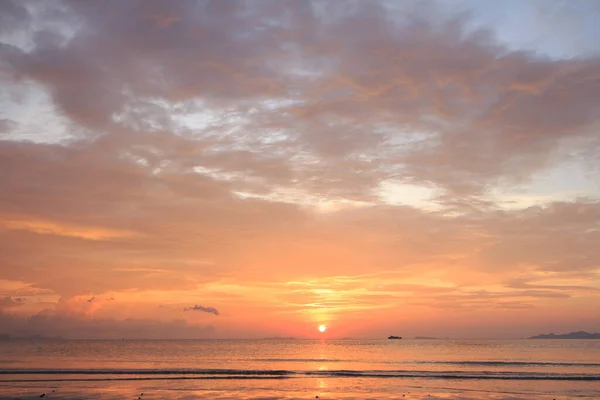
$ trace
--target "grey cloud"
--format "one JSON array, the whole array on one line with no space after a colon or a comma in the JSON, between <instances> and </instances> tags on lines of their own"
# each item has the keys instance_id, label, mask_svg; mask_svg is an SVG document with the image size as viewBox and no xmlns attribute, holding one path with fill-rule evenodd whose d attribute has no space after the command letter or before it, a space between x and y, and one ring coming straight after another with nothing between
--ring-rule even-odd
<instances>
[{"instance_id":1,"label":"grey cloud","mask_svg":"<svg viewBox=\"0 0 600 400\"><path fill-rule=\"evenodd\" d=\"M343 196L365 200L382 179L399 178L438 186L456 194L481 193L500 179L520 181L552 163L554 154L568 137L582 136L598 116L600 61L596 58L555 61L524 52L512 51L495 42L490 32L466 30L468 17L443 14L428 18L422 10L435 11L435 7L407 5L400 16L392 13L381 2L357 3L343 12L335 6L312 2L244 2L218 0L202 2L130 2L106 7L87 2L58 2L49 7L60 8L58 26L74 18L82 23L66 46L39 42L32 52L4 46L6 64L22 77L47 85L57 106L72 120L100 132L113 130L112 117L156 98L171 108L182 102L201 99L209 109L223 111L218 122L223 131L275 133L283 136L278 144L255 143L255 167L240 158L232 140L244 135L231 133L216 140L229 152L207 162L224 172L249 171L286 187L301 187L327 197ZM311 163L290 156L299 153L327 159ZM427 141L405 141L423 134L431 135ZM260 105L268 100L277 105L274 109ZM141 125L151 117L142 112ZM209 128L200 135L211 135Z\"/></svg>"},{"instance_id":2,"label":"grey cloud","mask_svg":"<svg viewBox=\"0 0 600 400\"><path fill-rule=\"evenodd\" d=\"M212 307L206 307L199 305L195 305L193 306L184 308L184 311L200 311L213 314L217 316L219 315L219 311L216 308Z\"/></svg>"},{"instance_id":3,"label":"grey cloud","mask_svg":"<svg viewBox=\"0 0 600 400\"><path fill-rule=\"evenodd\" d=\"M0 34L4 34L22 30L28 26L31 19L31 16L24 3L16 0L5 0L0 3Z\"/></svg>"},{"instance_id":4,"label":"grey cloud","mask_svg":"<svg viewBox=\"0 0 600 400\"><path fill-rule=\"evenodd\" d=\"M258 64L271 50L268 30L255 29L254 23L261 20L244 18L243 3L235 1L181 2L175 3L161 1L147 2L133 2L100 7L90 2L54 2L51 7L67 10L56 23L63 24L74 19L80 22L79 29L66 48L50 43L38 42L34 53L7 52L8 62L24 76L40 81L50 88L56 102L69 117L85 126L99 128L107 127L113 113L120 112L130 99L126 91L141 97L159 97L171 100L184 99L200 95L218 99L269 91L269 86L278 84L271 80L268 66ZM168 26L161 27L160 19L173 17L175 21ZM38 38L53 32L39 32Z\"/></svg>"},{"instance_id":5,"label":"grey cloud","mask_svg":"<svg viewBox=\"0 0 600 400\"><path fill-rule=\"evenodd\" d=\"M14 121L10 119L3 118L1 119L0 120L0 134L3 134L10 133L17 128L18 124Z\"/></svg>"}]
</instances>

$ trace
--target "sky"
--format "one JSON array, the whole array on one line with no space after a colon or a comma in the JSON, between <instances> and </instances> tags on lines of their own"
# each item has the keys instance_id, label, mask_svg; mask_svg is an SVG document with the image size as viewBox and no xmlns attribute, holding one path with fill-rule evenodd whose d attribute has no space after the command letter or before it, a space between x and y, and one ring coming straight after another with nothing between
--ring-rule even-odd
<instances>
[{"instance_id":1,"label":"sky","mask_svg":"<svg viewBox=\"0 0 600 400\"><path fill-rule=\"evenodd\" d=\"M40 335L73 338L261 338L266 336L382 338L388 335L470 338L521 338L543 332L600 331L600 0L454 0L394 1L204 0L53 1L1 0L0 13L0 333L16 336ZM326 333L318 333L320 323L328 326Z\"/></svg>"}]
</instances>

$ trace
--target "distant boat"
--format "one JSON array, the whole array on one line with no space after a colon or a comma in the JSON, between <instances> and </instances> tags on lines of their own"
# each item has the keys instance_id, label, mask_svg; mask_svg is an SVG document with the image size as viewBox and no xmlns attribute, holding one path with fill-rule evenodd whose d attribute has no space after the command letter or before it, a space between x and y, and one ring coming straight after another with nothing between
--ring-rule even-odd
<instances>
[{"instance_id":1,"label":"distant boat","mask_svg":"<svg viewBox=\"0 0 600 400\"><path fill-rule=\"evenodd\" d=\"M388 336L388 339L402 339L402 337L400 336L395 336L391 335L393 336Z\"/></svg>"}]
</instances>

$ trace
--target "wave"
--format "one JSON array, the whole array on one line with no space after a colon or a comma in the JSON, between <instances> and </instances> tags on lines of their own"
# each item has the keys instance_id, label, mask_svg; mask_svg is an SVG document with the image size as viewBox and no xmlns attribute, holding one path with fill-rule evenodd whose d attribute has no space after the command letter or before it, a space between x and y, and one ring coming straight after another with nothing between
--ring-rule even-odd
<instances>
[{"instance_id":1,"label":"wave","mask_svg":"<svg viewBox=\"0 0 600 400\"><path fill-rule=\"evenodd\" d=\"M340 370L336 371L308 371L302 372L306 375L320 375L338 377L362 377L385 378L418 378L441 379L456 379L454 380L469 379L504 380L577 380L600 381L600 374L572 373L521 372L507 371L482 371L478 372L472 371L430 371L408 370L398 370L388 371L384 370L372 371L361 371Z\"/></svg>"},{"instance_id":2,"label":"wave","mask_svg":"<svg viewBox=\"0 0 600 400\"><path fill-rule=\"evenodd\" d=\"M420 379L483 380L526 380L581 381L600 381L600 374L578 373L523 372L515 371L430 371L408 370L317 370L302 371L286 370L253 370L231 369L39 369L21 368L19 369L0 369L0 373L3 377L0 382L47 381L83 381L106 380L166 380L189 379L275 379L308 377L355 378L403 378ZM23 375L37 376L44 375L45 377L26 379L11 379L12 376L21 376ZM86 378L74 378L84 374Z\"/></svg>"},{"instance_id":3,"label":"wave","mask_svg":"<svg viewBox=\"0 0 600 400\"><path fill-rule=\"evenodd\" d=\"M557 362L513 361L412 361L411 364L455 365L478 366L556 366L579 367L600 367L600 363L586 363L564 362Z\"/></svg>"},{"instance_id":4,"label":"wave","mask_svg":"<svg viewBox=\"0 0 600 400\"><path fill-rule=\"evenodd\" d=\"M363 360L355 360L333 359L311 358L259 358L257 359L253 359L253 361L272 362L363 362Z\"/></svg>"},{"instance_id":5,"label":"wave","mask_svg":"<svg viewBox=\"0 0 600 400\"><path fill-rule=\"evenodd\" d=\"M600 363L555 362L517 361L439 361L438 361L418 360L420 361L380 361L381 364L396 365L401 364L446 365L469 366L510 367L510 366L521 367L539 367L550 366L573 367L600 367ZM314 362L345 363L366 363L370 360L352 359L331 359L309 358L257 358L252 361L273 362L291 362L289 363Z\"/></svg>"},{"instance_id":6,"label":"wave","mask_svg":"<svg viewBox=\"0 0 600 400\"><path fill-rule=\"evenodd\" d=\"M34 375L44 374L51 375L146 375L234 375L271 375L280 376L293 374L293 371L281 370L251 370L229 369L48 369L26 368L16 368L14 369L0 369L0 375L19 375L23 374Z\"/></svg>"}]
</instances>

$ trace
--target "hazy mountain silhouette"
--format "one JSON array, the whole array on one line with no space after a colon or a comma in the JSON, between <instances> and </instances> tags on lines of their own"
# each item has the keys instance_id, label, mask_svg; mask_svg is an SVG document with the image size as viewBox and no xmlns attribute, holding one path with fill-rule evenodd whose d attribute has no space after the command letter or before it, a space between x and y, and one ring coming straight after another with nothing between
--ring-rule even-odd
<instances>
[{"instance_id":1,"label":"hazy mountain silhouette","mask_svg":"<svg viewBox=\"0 0 600 400\"><path fill-rule=\"evenodd\" d=\"M557 335L553 333L547 334L541 334L534 336L530 337L530 339L600 339L600 333L590 333L583 331L578 331L576 332L572 332L565 334L559 334Z\"/></svg>"}]
</instances>

